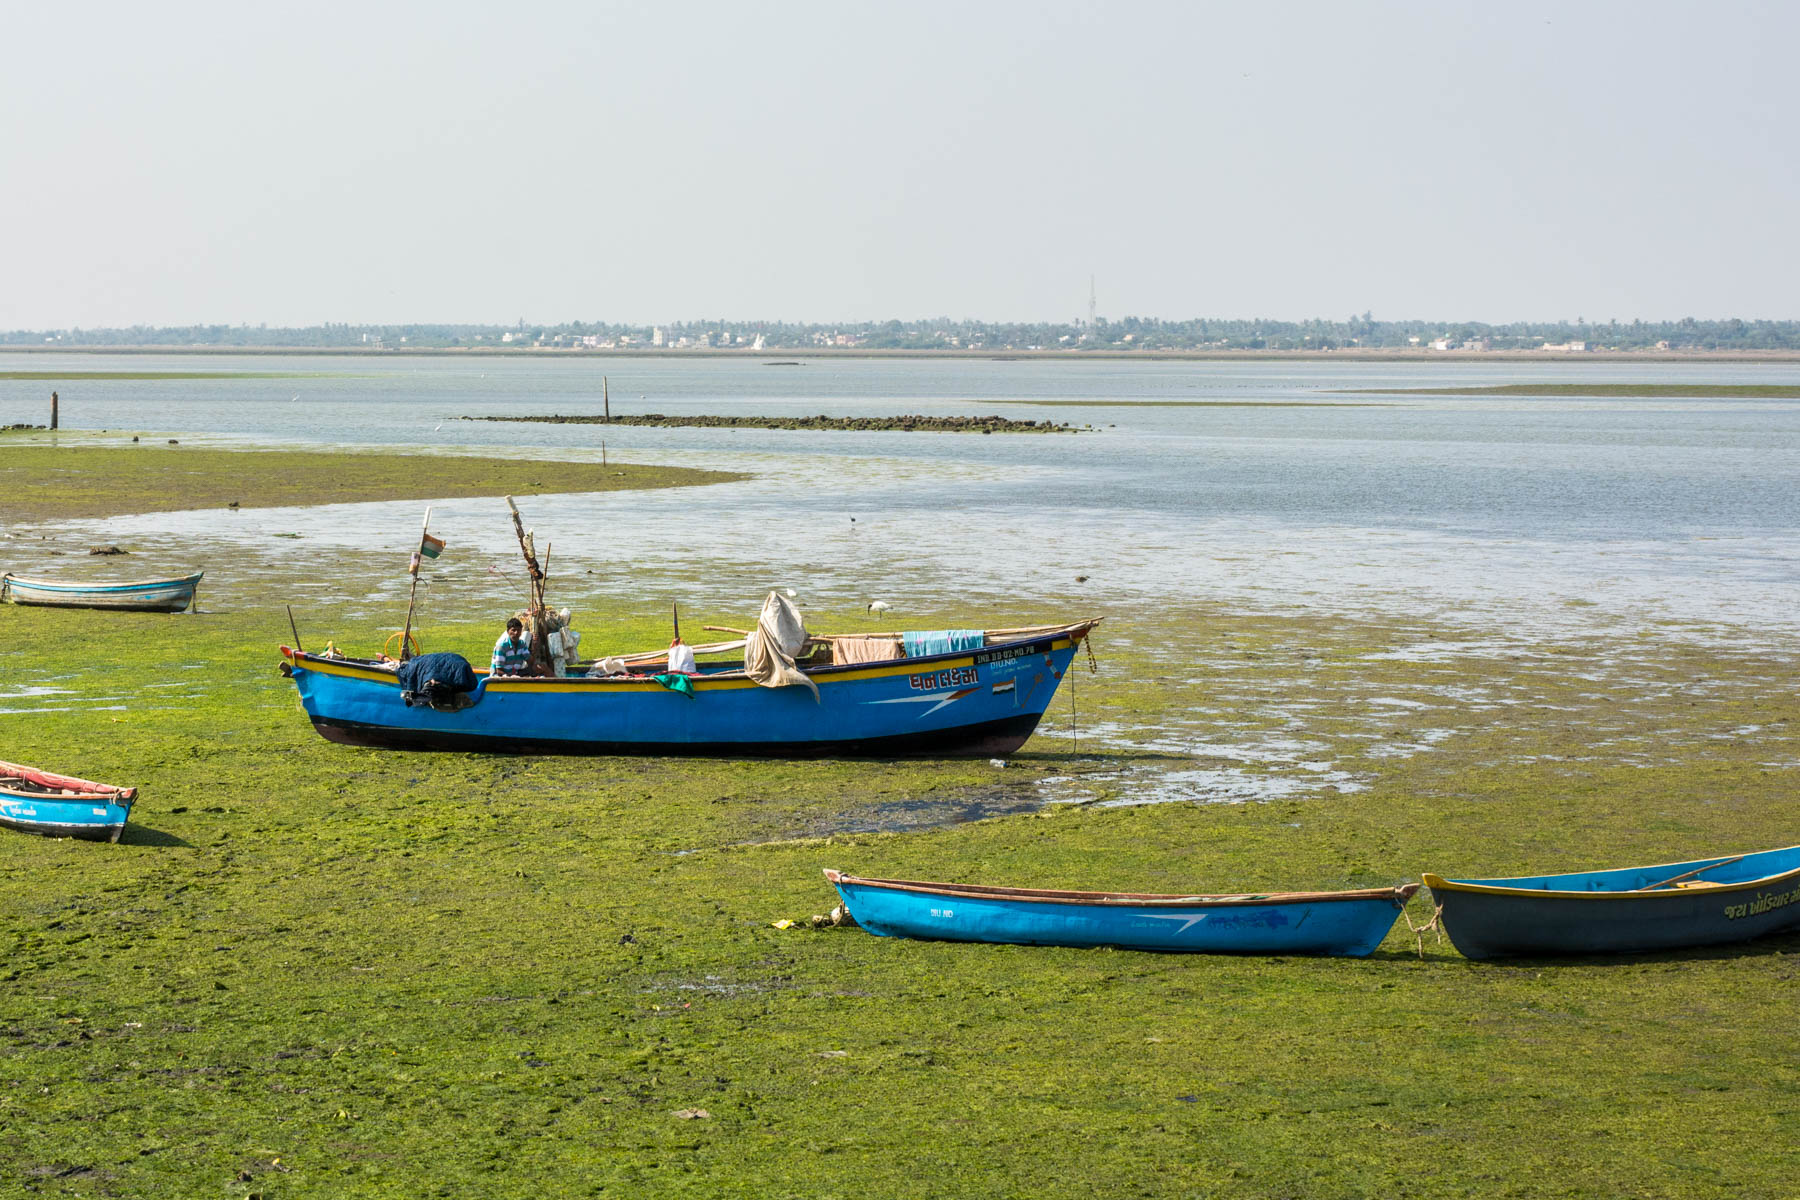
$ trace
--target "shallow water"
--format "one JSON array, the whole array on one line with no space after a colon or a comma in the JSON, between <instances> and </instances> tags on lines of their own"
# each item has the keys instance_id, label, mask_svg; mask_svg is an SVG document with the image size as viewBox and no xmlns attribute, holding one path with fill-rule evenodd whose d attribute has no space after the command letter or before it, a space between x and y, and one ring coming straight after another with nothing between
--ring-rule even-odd
<instances>
[{"instance_id":1,"label":"shallow water","mask_svg":"<svg viewBox=\"0 0 1800 1200\"><path fill-rule=\"evenodd\" d=\"M66 438L125 427L231 444L402 445L428 453L497 452L595 459L601 451L633 461L749 469L757 479L703 490L534 498L527 518L555 542L566 580L617 602L679 586L690 601L744 604L775 583L842 605L882 598L902 611L948 596L1012 608L1044 595L1086 595L1104 606L1194 595L1270 609L1400 610L1492 624L1561 628L1676 623L1705 638L1800 632L1791 590L1800 566L1800 401L1343 395L1350 388L1551 381L1800 382L1800 365L813 361L800 368L711 360L78 357L0 355L0 368L291 371L289 379L77 381L61 387ZM420 505L410 503L124 517L65 529L71 540L155 539L198 556L220 542L248 560L322 548L408 547ZM598 411L604 374L617 411L890 414L909 411L980 413L984 402L1049 400L1074 406L1007 405L1005 413L1094 424L1095 432L1050 438L1032 436L623 428L458 422L463 415ZM433 525L460 552L506 560L512 553L507 518L490 500L437 503ZM46 382L0 380L0 423L44 419ZM1231 407L1153 406L1171 400L1231 401ZM1081 408L1081 399L1144 403Z\"/></svg>"},{"instance_id":2,"label":"shallow water","mask_svg":"<svg viewBox=\"0 0 1800 1200\"><path fill-rule=\"evenodd\" d=\"M984 608L1000 623L1108 611L1100 650L1170 603L1194 601L1237 610L1406 617L1481 634L1454 644L1425 640L1370 655L1422 665L1531 655L1546 638L1644 636L1788 652L1800 638L1800 401L1343 396L1350 388L1556 381L1800 382L1800 365L887 362L824 362L791 369L713 360L198 359L217 370L293 371L295 379L83 382L61 387L66 442L128 427L205 444L403 446L421 454L421 470L455 471L455 454L500 452L583 461L608 458L751 471L753 479L698 489L531 497L524 515L550 549L553 595L591 629L607 612L664 610L668 602L752 614L767 587L794 587L804 608L858 609L881 598L888 627L909 625L908 611ZM100 540L132 546L131 576L205 566L201 605L215 611L266 601L277 577L302 618L327 610L340 627L398 624L420 502L151 514L6 531L0 562L13 569L99 570L73 556ZM1213 661L1246 685L1201 715L1177 706L1130 723L1082 721L1083 741L1173 758L1024 785L1002 782L982 794L869 818L871 828L907 827L1049 803L1263 799L1367 786L1310 738L1298 676L1269 681L1266 666ZM603 373L616 411L881 414L985 412L1093 424L1094 432L1058 437L519 425L454 420L465 415L598 411ZM421 609L444 617L501 610L517 599L516 552L505 507L490 498L434 501L432 525L450 549L427 573ZM1518 697L1493 690L1368 696L1365 762L1431 754L1466 715L1518 706ZM0 356L0 369L192 369L197 359ZM46 383L0 381L0 423L44 419ZM1256 731L1222 721L1218 709L1276 704L1286 729ZM1384 711L1431 718L1409 737L1380 739ZM1133 401L1130 405L988 406L996 401ZM14 693L8 708L72 701Z\"/></svg>"}]
</instances>

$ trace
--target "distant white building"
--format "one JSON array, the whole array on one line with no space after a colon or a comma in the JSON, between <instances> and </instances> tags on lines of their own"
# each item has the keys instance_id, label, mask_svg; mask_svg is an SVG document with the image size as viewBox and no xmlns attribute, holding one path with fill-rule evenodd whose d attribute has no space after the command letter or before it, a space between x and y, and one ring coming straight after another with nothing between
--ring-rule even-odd
<instances>
[{"instance_id":1,"label":"distant white building","mask_svg":"<svg viewBox=\"0 0 1800 1200\"><path fill-rule=\"evenodd\" d=\"M1439 338L1433 340L1430 344L1430 348L1436 351L1446 351L1457 348L1457 344L1452 339L1446 338Z\"/></svg>"},{"instance_id":2,"label":"distant white building","mask_svg":"<svg viewBox=\"0 0 1800 1200\"><path fill-rule=\"evenodd\" d=\"M651 344L656 347L660 347L665 345L665 335L664 330L660 327L653 327L651 340Z\"/></svg>"}]
</instances>

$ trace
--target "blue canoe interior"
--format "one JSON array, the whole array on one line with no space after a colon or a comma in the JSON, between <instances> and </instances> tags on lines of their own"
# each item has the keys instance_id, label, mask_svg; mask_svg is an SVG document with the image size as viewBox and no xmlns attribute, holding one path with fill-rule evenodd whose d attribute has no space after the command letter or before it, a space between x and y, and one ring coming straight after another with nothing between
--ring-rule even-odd
<instances>
[{"instance_id":1,"label":"blue canoe interior","mask_svg":"<svg viewBox=\"0 0 1800 1200\"><path fill-rule=\"evenodd\" d=\"M1346 891L1205 895L1065 891L857 877L833 870L824 871L858 925L879 936L990 943L1214 953L1367 956L1381 943L1419 884Z\"/></svg>"},{"instance_id":2,"label":"blue canoe interior","mask_svg":"<svg viewBox=\"0 0 1800 1200\"><path fill-rule=\"evenodd\" d=\"M124 828L138 789L98 783L17 764L0 762L0 826L38 835L117 842Z\"/></svg>"},{"instance_id":3,"label":"blue canoe interior","mask_svg":"<svg viewBox=\"0 0 1800 1200\"><path fill-rule=\"evenodd\" d=\"M1601 954L1679 949L1744 941L1800 928L1800 845L1745 854L1652 865L1536 876L1452 880L1428 873L1423 877L1440 909L1443 926L1458 950L1469 958L1542 955Z\"/></svg>"}]
</instances>

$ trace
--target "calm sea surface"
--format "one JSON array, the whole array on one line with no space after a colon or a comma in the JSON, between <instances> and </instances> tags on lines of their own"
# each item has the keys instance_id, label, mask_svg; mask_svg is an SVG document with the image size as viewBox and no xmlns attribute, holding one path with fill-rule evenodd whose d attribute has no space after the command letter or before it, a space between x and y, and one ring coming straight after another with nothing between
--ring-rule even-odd
<instances>
[{"instance_id":1,"label":"calm sea surface","mask_svg":"<svg viewBox=\"0 0 1800 1200\"><path fill-rule=\"evenodd\" d=\"M610 458L751 470L749 482L667 492L533 498L528 518L553 536L563 570L593 573L592 591L624 598L680 577L684 596L753 608L764 586L797 586L816 602L976 600L1012 612L1088 596L1099 606L1192 597L1250 606L1394 611L1514 627L1674 625L1697 636L1785 640L1800 632L1800 401L1346 395L1350 389L1544 382L1800 383L1800 365L1549 363L1440 364L955 361L750 361L535 358L491 360L331 357L52 356L0 355L1 370L282 372L284 379L0 381L0 423L46 422L50 387L61 392L64 438L109 429L240 444L400 446L437 453L492 452L581 459ZM247 556L292 550L276 532L347 547L408 546L421 506L412 503L142 516L81 524L67 536L148 539L216 554L221 540ZM1079 435L981 435L619 428L458 421L459 416L600 412L603 375L616 413L999 414L1093 426ZM441 503L433 525L459 549L507 556L511 530L491 500Z\"/></svg>"}]
</instances>

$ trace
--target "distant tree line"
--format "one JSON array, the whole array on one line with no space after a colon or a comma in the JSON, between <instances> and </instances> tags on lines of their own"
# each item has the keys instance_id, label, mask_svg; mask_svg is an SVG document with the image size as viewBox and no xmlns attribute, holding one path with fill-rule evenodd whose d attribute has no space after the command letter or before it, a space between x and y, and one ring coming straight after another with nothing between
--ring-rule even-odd
<instances>
[{"instance_id":1,"label":"distant tree line","mask_svg":"<svg viewBox=\"0 0 1800 1200\"><path fill-rule=\"evenodd\" d=\"M1486 323L1376 320L1367 313L1344 320L1195 319L1177 320L1131 317L1087 323L1013 323L939 319L825 324L716 320L650 325L576 321L553 325L419 324L395 325L329 324L298 328L232 325L0 331L0 347L143 347L277 349L720 349L800 351L826 347L901 350L1073 351L1340 350L1428 347L1503 350L1581 343L1591 350L1800 350L1800 321L1683 318L1679 321Z\"/></svg>"}]
</instances>

